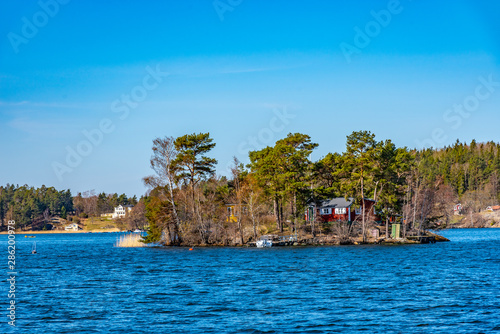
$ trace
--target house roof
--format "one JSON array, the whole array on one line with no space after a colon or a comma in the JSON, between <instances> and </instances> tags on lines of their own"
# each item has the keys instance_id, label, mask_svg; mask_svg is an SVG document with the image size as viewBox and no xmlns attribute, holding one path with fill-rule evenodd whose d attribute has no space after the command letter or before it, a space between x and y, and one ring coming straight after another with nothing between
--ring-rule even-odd
<instances>
[{"instance_id":1,"label":"house roof","mask_svg":"<svg viewBox=\"0 0 500 334\"><path fill-rule=\"evenodd\" d=\"M133 205L120 205L122 204L118 205L118 206L114 208L116 209L120 207L124 208L128 208L131 207L131 208L135 206Z\"/></svg>"},{"instance_id":2,"label":"house roof","mask_svg":"<svg viewBox=\"0 0 500 334\"><path fill-rule=\"evenodd\" d=\"M325 208L347 208L353 205L355 200L351 197L347 198L347 200L343 197L339 197L331 199L325 200L321 202L320 207ZM375 200L369 198L365 198L365 201L375 202Z\"/></svg>"},{"instance_id":3,"label":"house roof","mask_svg":"<svg viewBox=\"0 0 500 334\"><path fill-rule=\"evenodd\" d=\"M347 208L351 206L353 204L354 200L353 198L348 198L347 200L342 197L338 197L340 198L336 198L328 200L323 201L321 204L322 207L335 208Z\"/></svg>"},{"instance_id":4,"label":"house roof","mask_svg":"<svg viewBox=\"0 0 500 334\"><path fill-rule=\"evenodd\" d=\"M495 205L497 206L491 206L491 209L494 210L500 210L500 205Z\"/></svg>"}]
</instances>

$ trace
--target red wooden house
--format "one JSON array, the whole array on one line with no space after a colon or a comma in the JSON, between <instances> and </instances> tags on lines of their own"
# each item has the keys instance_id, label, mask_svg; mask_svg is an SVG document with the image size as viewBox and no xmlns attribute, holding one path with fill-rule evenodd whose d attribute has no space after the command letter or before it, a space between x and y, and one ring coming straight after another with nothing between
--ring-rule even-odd
<instances>
[{"instance_id":1,"label":"red wooden house","mask_svg":"<svg viewBox=\"0 0 500 334\"><path fill-rule=\"evenodd\" d=\"M313 205L310 206L306 213L306 221L309 222L319 216L321 220L325 222L342 221L353 221L362 214L362 205L355 205L353 197L346 199L342 197L332 199L323 201L317 206ZM376 216L375 207L375 201L370 199L364 199L365 205L365 211L366 217L372 216L376 221L380 218Z\"/></svg>"}]
</instances>

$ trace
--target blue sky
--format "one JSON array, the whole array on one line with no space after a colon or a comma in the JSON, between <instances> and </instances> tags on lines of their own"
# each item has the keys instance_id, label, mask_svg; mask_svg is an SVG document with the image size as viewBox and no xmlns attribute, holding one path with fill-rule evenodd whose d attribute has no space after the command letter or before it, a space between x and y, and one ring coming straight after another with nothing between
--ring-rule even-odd
<instances>
[{"instance_id":1,"label":"blue sky","mask_svg":"<svg viewBox=\"0 0 500 334\"><path fill-rule=\"evenodd\" d=\"M209 132L217 144L211 155L219 161L217 172L223 176L234 155L246 163L248 150L262 148L291 132L307 133L320 145L311 158L318 159L330 152L345 150L345 136L356 130L371 130L379 140L391 138L397 145L412 147L441 147L459 140L500 141L498 122L500 103L499 39L500 25L495 17L500 11L500 4L493 1L413 1L265 1L261 0L179 1L69 1L41 0L43 1L1 2L0 7L0 131L1 148L0 183L45 185L77 192L91 190L141 195L146 191L141 178L152 173L148 165L154 137L178 136L188 133ZM128 106L122 97L128 95L133 99ZM85 136L85 132L94 134L93 143ZM68 159L70 150L81 156ZM99 128L104 121L106 133Z\"/></svg>"}]
</instances>

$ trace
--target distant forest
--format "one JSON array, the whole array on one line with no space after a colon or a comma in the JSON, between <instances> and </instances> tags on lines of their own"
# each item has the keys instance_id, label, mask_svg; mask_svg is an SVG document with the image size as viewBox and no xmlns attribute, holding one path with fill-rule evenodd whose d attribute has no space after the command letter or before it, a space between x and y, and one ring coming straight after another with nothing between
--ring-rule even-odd
<instances>
[{"instance_id":1,"label":"distant forest","mask_svg":"<svg viewBox=\"0 0 500 334\"><path fill-rule=\"evenodd\" d=\"M57 217L73 220L73 217L86 218L90 216L98 216L103 213L110 213L114 211L114 207L120 204L137 204L137 197L128 198L125 194L120 195L116 194L108 194L102 193L97 195L92 191L88 191L83 194L79 193L75 198L71 194L70 190L59 191L52 187L43 186L39 188L30 187L26 185L22 186L17 186L7 184L6 186L0 186L0 217L2 230L5 228L7 221L11 220L15 220L17 227L24 229L28 227L38 230L43 230L50 223L52 218Z\"/></svg>"},{"instance_id":2,"label":"distant forest","mask_svg":"<svg viewBox=\"0 0 500 334\"><path fill-rule=\"evenodd\" d=\"M500 200L500 190L499 185L500 179L500 144L492 142L484 143L477 143L474 139L470 144L460 143L458 140L454 145L437 150L430 149L414 152L417 167L427 182L435 183L438 189L447 192L453 197L455 201L465 201L476 210L479 211L487 205L497 204Z\"/></svg>"},{"instance_id":3,"label":"distant forest","mask_svg":"<svg viewBox=\"0 0 500 334\"><path fill-rule=\"evenodd\" d=\"M347 237L365 236L370 226L398 219L403 223L403 231L419 230L448 225L453 214L453 206L461 202L464 213L481 212L488 206L500 203L500 144L492 142L467 144L459 142L445 148L417 150L397 146L390 140L377 141L374 134L367 131L358 131L348 136L344 153L329 153L318 161L309 161L310 154L318 147L307 134L296 133L279 140L272 146L248 153L250 162L246 167L235 158L230 177L215 175L217 161L208 155L215 145L209 133L191 134L176 138L170 137L158 138L153 141L151 164L154 174L143 179L150 191L139 200L135 197L129 198L125 195L85 192L73 197L69 190L61 191L43 186L39 188L9 185L0 187L0 217L3 228L11 218L22 228L42 229L53 217L72 218L93 217L112 212L114 207L120 204L138 205L135 220L147 222L151 230L146 241L173 244L243 244L265 233L298 233L315 235L323 233L348 234ZM308 223L303 217L307 207L333 197L353 197L359 205L362 197L376 199L380 222L376 222L369 215L358 222L350 222L346 233L344 226L323 222L320 218Z\"/></svg>"}]
</instances>

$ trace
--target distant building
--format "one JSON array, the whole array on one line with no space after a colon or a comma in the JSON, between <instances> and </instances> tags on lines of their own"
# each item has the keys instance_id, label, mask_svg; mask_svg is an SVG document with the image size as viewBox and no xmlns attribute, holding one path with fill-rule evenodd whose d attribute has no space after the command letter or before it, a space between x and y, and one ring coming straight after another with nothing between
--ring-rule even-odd
<instances>
[{"instance_id":1,"label":"distant building","mask_svg":"<svg viewBox=\"0 0 500 334\"><path fill-rule=\"evenodd\" d=\"M353 197L346 199L342 197L322 201L318 206L311 204L306 212L306 221L309 222L316 217L321 217L322 220L326 222L339 221L354 221L357 217L362 215L362 206L355 206ZM377 220L381 220L376 216L375 207L375 200L364 198L365 212L367 219L370 215Z\"/></svg>"},{"instance_id":2,"label":"distant building","mask_svg":"<svg viewBox=\"0 0 500 334\"><path fill-rule=\"evenodd\" d=\"M454 206L454 215L460 215L462 214L462 210L463 210L462 206L460 203Z\"/></svg>"},{"instance_id":3,"label":"distant building","mask_svg":"<svg viewBox=\"0 0 500 334\"><path fill-rule=\"evenodd\" d=\"M114 213L112 214L112 218L114 219L119 218L123 218L132 210L133 206L134 205L119 205L119 206L114 208Z\"/></svg>"},{"instance_id":4,"label":"distant building","mask_svg":"<svg viewBox=\"0 0 500 334\"><path fill-rule=\"evenodd\" d=\"M497 206L490 206L486 208L486 211L491 212L495 212L500 210L500 205L495 205Z\"/></svg>"},{"instance_id":5,"label":"distant building","mask_svg":"<svg viewBox=\"0 0 500 334\"><path fill-rule=\"evenodd\" d=\"M78 231L80 229L78 225L79 224L73 223L71 224L70 224L66 226L65 227L65 231Z\"/></svg>"},{"instance_id":6,"label":"distant building","mask_svg":"<svg viewBox=\"0 0 500 334\"><path fill-rule=\"evenodd\" d=\"M226 207L227 213L227 217L226 221L229 222L237 222L238 220L236 216L234 210L235 212L235 204L227 204Z\"/></svg>"},{"instance_id":7,"label":"distant building","mask_svg":"<svg viewBox=\"0 0 500 334\"><path fill-rule=\"evenodd\" d=\"M226 204L227 216L226 221L229 222L235 223L238 222L238 214L237 207L238 209L238 204ZM240 209L243 214L247 212L247 208L245 204L242 204Z\"/></svg>"}]
</instances>

